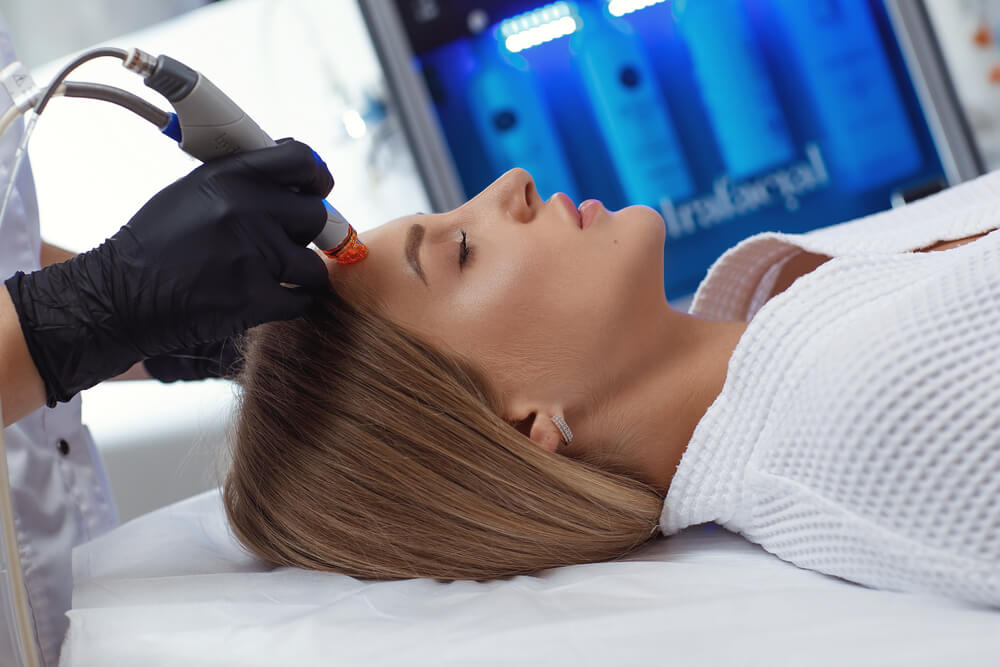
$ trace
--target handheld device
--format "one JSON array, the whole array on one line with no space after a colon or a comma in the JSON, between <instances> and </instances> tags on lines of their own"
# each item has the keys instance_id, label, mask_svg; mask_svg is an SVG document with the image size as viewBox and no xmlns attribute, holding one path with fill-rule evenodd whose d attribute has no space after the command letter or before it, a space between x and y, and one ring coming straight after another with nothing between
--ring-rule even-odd
<instances>
[{"instance_id":1,"label":"handheld device","mask_svg":"<svg viewBox=\"0 0 1000 667\"><path fill-rule=\"evenodd\" d=\"M163 132L177 141L181 149L204 162L223 155L274 146L275 142L266 132L222 91L203 75L173 58L163 55L155 57L135 48L129 50L123 64L126 68L143 76L145 84L163 95L176 110ZM327 211L327 220L323 230L312 242L328 256L341 264L351 264L367 257L367 247L360 242L353 227L332 205L324 201ZM316 160L323 165L321 158L314 153Z\"/></svg>"}]
</instances>

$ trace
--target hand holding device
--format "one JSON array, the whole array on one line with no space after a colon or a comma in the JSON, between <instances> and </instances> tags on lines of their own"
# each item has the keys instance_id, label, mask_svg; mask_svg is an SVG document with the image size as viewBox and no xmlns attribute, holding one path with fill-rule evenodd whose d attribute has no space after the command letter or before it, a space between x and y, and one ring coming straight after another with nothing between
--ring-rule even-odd
<instances>
[{"instance_id":1,"label":"hand holding device","mask_svg":"<svg viewBox=\"0 0 1000 667\"><path fill-rule=\"evenodd\" d=\"M317 294L328 289L328 272L320 256L305 247L325 226L328 214L322 198L332 189L333 178L307 145L291 140L272 147L228 156L206 163L157 194L122 229L96 249L30 274L17 273L6 282L32 357L45 384L48 405L68 400L77 392L124 371L139 360L224 339L265 321L294 318L304 312Z\"/></svg>"}]
</instances>

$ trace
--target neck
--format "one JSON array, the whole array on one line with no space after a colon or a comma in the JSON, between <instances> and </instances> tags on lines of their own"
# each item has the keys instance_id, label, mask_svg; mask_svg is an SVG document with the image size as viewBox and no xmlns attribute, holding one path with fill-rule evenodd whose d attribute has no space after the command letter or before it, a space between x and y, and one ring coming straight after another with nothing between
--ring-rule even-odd
<instances>
[{"instance_id":1,"label":"neck","mask_svg":"<svg viewBox=\"0 0 1000 667\"><path fill-rule=\"evenodd\" d=\"M697 424L720 393L725 382L729 359L747 325L745 321L712 321L674 310L667 305L646 330L636 332L636 340L629 336L629 350L634 351L612 397L608 398L610 410L602 411L607 415L617 415L614 426L604 425L608 432L617 431L616 440L621 443L623 463L640 473L642 479L665 495Z\"/></svg>"}]
</instances>

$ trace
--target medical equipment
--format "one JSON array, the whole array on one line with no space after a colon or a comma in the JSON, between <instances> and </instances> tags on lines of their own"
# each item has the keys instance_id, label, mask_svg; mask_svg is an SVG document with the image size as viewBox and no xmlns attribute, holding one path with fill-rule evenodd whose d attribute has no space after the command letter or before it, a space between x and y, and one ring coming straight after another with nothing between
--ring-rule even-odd
<instances>
[{"instance_id":1,"label":"medical equipment","mask_svg":"<svg viewBox=\"0 0 1000 667\"><path fill-rule=\"evenodd\" d=\"M86 52L64 68L43 92L34 90L32 79L20 63L14 63L0 74L15 103L0 120L0 136L20 114L31 111L15 160L0 210L1 225L17 173L26 153L27 144L38 117L55 94L73 97L87 97L116 103L157 125L161 132L177 141L181 149L199 160L206 161L220 156L273 146L275 142L245 112L203 75L168 56L155 57L138 49L99 48ZM164 112L135 95L113 87L87 83L63 82L70 73L85 62L101 56L118 57L127 69L143 76L145 84L163 95L173 106L175 113ZM328 202L324 201L328 216L323 229L312 242L328 257L342 264L351 264L366 258L368 248L359 240L355 228ZM325 164L315 152L317 162Z\"/></svg>"},{"instance_id":2,"label":"medical equipment","mask_svg":"<svg viewBox=\"0 0 1000 667\"><path fill-rule=\"evenodd\" d=\"M814 4L785 0L697 2L630 0L415 2L404 0L358 0L385 73L390 92L434 211L451 210L490 184L509 164L494 165L498 148L532 172L543 198L557 190L602 200L610 211L638 203L659 209L667 230L664 284L668 300L692 294L714 259L737 241L759 231L781 228L803 231L866 215L982 173L974 164L975 147L968 142L946 73L922 83L931 72L907 56L912 30L896 14L925 14L921 0L841 0L833 11L812 11ZM567 179L540 179L525 159L550 131L570 169ZM497 77L498 63L507 65L506 78L521 81L515 96L480 85L483 77ZM936 48L932 34L915 47L931 56ZM552 157L530 159L552 173ZM546 110L545 123L537 122L535 108ZM856 58L832 57L847 52L865 54Z\"/></svg>"}]
</instances>

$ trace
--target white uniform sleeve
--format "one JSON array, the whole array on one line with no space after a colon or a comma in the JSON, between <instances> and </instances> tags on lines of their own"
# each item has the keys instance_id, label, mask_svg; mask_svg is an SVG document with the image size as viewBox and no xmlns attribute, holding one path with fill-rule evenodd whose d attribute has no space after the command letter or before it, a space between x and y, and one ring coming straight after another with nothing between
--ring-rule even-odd
<instances>
[{"instance_id":1,"label":"white uniform sleeve","mask_svg":"<svg viewBox=\"0 0 1000 667\"><path fill-rule=\"evenodd\" d=\"M5 429L4 434L22 566L37 639L44 664L53 667L58 664L59 652L68 623L65 614L69 609L72 589L71 556L72 548L118 525L118 518L104 468L88 431L80 422L80 397L52 409L42 408ZM0 230L0 280L4 280L18 270L31 271L39 267L40 242L37 206L30 165L26 162L21 167L15 190ZM0 140L0 182L6 187L15 149L20 139L20 125L15 125ZM0 17L0 67L16 59L4 23ZM0 638L0 664L9 664L12 649ZM11 102L9 95L0 86L0 110L7 108ZM4 639L10 633L0 632Z\"/></svg>"}]
</instances>

